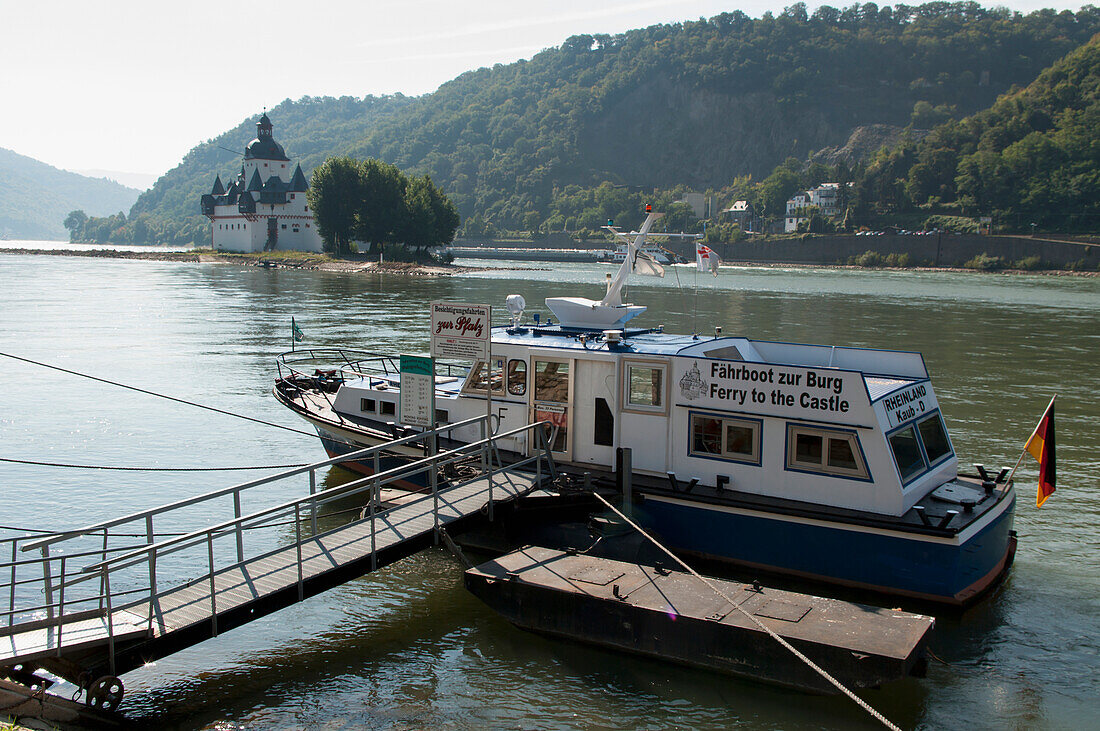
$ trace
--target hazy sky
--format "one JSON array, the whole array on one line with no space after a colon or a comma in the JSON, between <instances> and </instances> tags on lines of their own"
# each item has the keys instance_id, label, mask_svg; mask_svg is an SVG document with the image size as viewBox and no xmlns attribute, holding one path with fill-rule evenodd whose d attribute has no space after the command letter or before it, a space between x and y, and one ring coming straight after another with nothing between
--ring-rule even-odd
<instances>
[{"instance_id":1,"label":"hazy sky","mask_svg":"<svg viewBox=\"0 0 1100 731\"><path fill-rule=\"evenodd\" d=\"M347 0L220 2L100 1L0 0L0 146L65 169L101 169L158 175L175 166L190 148L287 99L309 95L424 94L464 71L525 58L578 33L614 33L658 23L695 19L737 9L755 17L767 10L779 11L791 2L751 0L739 4L714 0L546 0L400 1ZM1080 5L1017 0L1003 4L1019 10ZM855 0L828 3L843 8Z\"/></svg>"}]
</instances>

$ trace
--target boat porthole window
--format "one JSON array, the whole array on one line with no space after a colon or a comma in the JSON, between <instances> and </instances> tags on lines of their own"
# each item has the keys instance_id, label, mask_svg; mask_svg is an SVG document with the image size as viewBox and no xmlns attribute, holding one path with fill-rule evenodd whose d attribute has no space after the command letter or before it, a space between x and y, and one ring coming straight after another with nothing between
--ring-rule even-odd
<instances>
[{"instance_id":1,"label":"boat porthole window","mask_svg":"<svg viewBox=\"0 0 1100 731\"><path fill-rule=\"evenodd\" d=\"M376 403L375 399L369 398L361 398L361 412L368 413L376 413Z\"/></svg>"},{"instance_id":2,"label":"boat porthole window","mask_svg":"<svg viewBox=\"0 0 1100 731\"><path fill-rule=\"evenodd\" d=\"M794 424L788 424L787 458L786 463L787 469L860 479L870 479L856 433L843 430Z\"/></svg>"},{"instance_id":3,"label":"boat porthole window","mask_svg":"<svg viewBox=\"0 0 1100 731\"><path fill-rule=\"evenodd\" d=\"M382 401L380 404L381 409L380 412L383 415L396 415L396 405L394 402Z\"/></svg>"},{"instance_id":4,"label":"boat porthole window","mask_svg":"<svg viewBox=\"0 0 1100 731\"><path fill-rule=\"evenodd\" d=\"M522 360L513 359L508 362L507 388L510 395L523 396L526 392L526 362Z\"/></svg>"},{"instance_id":5,"label":"boat porthole window","mask_svg":"<svg viewBox=\"0 0 1100 731\"><path fill-rule=\"evenodd\" d=\"M926 466L917 438L915 427L911 425L890 435L888 439L898 471L903 483L907 483L924 471Z\"/></svg>"}]
</instances>

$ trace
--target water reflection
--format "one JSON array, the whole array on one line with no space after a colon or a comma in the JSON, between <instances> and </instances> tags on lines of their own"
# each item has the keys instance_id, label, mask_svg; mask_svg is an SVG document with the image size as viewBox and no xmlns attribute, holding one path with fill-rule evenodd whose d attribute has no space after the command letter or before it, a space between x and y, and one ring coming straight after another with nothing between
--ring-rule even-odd
<instances>
[{"instance_id":1,"label":"water reflection","mask_svg":"<svg viewBox=\"0 0 1100 731\"><path fill-rule=\"evenodd\" d=\"M1095 524L1100 517L1098 430L1100 279L1059 277L753 268L724 269L717 279L682 268L660 280L634 281L627 297L650 307L641 322L679 332L746 334L759 339L861 345L923 352L959 457L992 466L1013 464L1053 390L1058 392L1059 490L1040 511L1032 501L1036 468L1029 460L1021 466L1017 521L1021 547L1008 581L991 601L959 617L941 617L932 649L949 664L932 663L929 674L864 696L902 727L1088 727L1094 725L1100 583ZM128 675L126 707L147 726L186 728L214 725L385 727L726 727L763 728L878 727L848 699L812 697L516 631L464 591L458 563L434 549ZM437 299L502 303L506 294L521 292L534 312L549 295L601 296L604 267L579 264L476 271L445 278L367 276L155 262L5 255L0 258L0 349L298 428L302 427L269 395L275 354L289 348L290 317L296 318L310 347L342 345L394 353L427 351L426 304ZM80 463L161 466L271 465L324 459L315 439L1 360L0 456ZM142 473L51 470L7 463L2 467L6 500L0 502L0 525L68 528L226 486L264 473ZM318 529L336 526L362 505L322 507ZM271 504L302 493L300 484L263 495ZM332 468L322 485L339 485L351 475ZM293 534L293 526L283 525L278 540Z\"/></svg>"}]
</instances>

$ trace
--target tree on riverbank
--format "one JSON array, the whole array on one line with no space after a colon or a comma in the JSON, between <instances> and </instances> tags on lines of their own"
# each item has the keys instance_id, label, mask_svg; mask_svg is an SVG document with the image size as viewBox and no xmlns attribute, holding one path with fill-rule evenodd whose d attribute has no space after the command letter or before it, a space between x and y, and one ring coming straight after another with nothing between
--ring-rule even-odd
<instances>
[{"instance_id":1,"label":"tree on riverbank","mask_svg":"<svg viewBox=\"0 0 1100 731\"><path fill-rule=\"evenodd\" d=\"M313 172L308 199L326 250L339 256L351 253L351 240L359 240L380 248L387 244L402 243L418 248L444 245L452 241L459 224L457 209L447 196L426 176L409 178L395 166L372 158L361 161L348 157L331 157Z\"/></svg>"}]
</instances>

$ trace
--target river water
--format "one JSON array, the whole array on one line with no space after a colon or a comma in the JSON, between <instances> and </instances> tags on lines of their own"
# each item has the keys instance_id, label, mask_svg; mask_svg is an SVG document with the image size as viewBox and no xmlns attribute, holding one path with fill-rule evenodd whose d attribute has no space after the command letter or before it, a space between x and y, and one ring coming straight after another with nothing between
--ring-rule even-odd
<instances>
[{"instance_id":1,"label":"river water","mask_svg":"<svg viewBox=\"0 0 1100 731\"><path fill-rule=\"evenodd\" d=\"M861 695L902 728L1095 728L1100 684L1100 368L1100 282L1098 278L784 268L724 268L717 278L675 266L663 280L635 280L629 298L650 308L637 322L677 331L722 332L773 340L869 346L923 352L960 460L1011 467L1052 394L1058 392L1058 491L1041 510L1034 507L1035 463L1028 457L1017 476L1019 550L1008 580L992 598L964 614L938 620L929 675ZM460 565L442 550L431 550L129 674L123 710L143 725L159 728L741 728L752 729L875 728L878 724L847 699L817 697L526 634L499 618L463 590ZM522 293L534 312L548 295L600 296L606 267L592 264L518 265L439 278L340 274L216 265L0 254L0 351L298 428L270 394L274 355L288 348L291 316L312 346L349 345L395 353L427 352L427 303L436 299L502 304L507 294ZM259 466L316 461L324 457L317 440L0 357L0 458L84 464L171 467ZM70 528L246 480L260 473L106 472L1 463L0 523L10 529ZM347 478L334 469L327 485Z\"/></svg>"}]
</instances>

